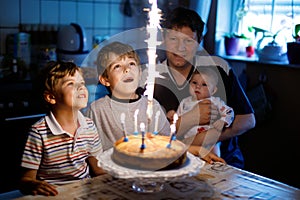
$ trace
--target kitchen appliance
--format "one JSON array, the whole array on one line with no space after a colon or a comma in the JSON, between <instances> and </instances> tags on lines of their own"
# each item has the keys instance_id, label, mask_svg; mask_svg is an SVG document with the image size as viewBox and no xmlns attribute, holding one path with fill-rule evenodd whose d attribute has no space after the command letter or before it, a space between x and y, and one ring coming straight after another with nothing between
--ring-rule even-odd
<instances>
[{"instance_id":1,"label":"kitchen appliance","mask_svg":"<svg viewBox=\"0 0 300 200\"><path fill-rule=\"evenodd\" d=\"M269 43L260 50L258 51L258 55L259 61L263 62L265 61L269 62L267 61L283 62L287 61L287 55L285 51L284 53L282 46L281 46L274 41Z\"/></svg>"},{"instance_id":2,"label":"kitchen appliance","mask_svg":"<svg viewBox=\"0 0 300 200\"><path fill-rule=\"evenodd\" d=\"M78 65L79 66L81 65L83 61L89 53L86 36L84 28L80 25L75 23L70 23L69 25L65 25L59 28L58 32L57 43L57 59L61 61L71 61Z\"/></svg>"}]
</instances>

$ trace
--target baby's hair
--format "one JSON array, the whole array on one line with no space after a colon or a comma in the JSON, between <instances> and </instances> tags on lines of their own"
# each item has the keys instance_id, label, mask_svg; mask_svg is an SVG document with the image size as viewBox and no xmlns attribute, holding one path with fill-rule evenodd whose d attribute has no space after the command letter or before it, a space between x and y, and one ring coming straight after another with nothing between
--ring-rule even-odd
<instances>
[{"instance_id":1,"label":"baby's hair","mask_svg":"<svg viewBox=\"0 0 300 200\"><path fill-rule=\"evenodd\" d=\"M211 78L211 79L216 86L218 83L218 76L216 72L212 69L208 68L197 68L193 73L191 79L195 74L206 75L210 78ZM206 80L205 80L206 82L208 81Z\"/></svg>"},{"instance_id":2,"label":"baby's hair","mask_svg":"<svg viewBox=\"0 0 300 200\"><path fill-rule=\"evenodd\" d=\"M140 60L138 55L130 45L119 42L113 42L103 47L102 48L99 52L97 56L97 68L99 76L101 74L103 75L101 76L107 77L107 70L110 67L111 63L109 63L111 54L112 53L118 56L119 59L126 58L124 57L132 58L136 60L138 67L140 64Z\"/></svg>"}]
</instances>

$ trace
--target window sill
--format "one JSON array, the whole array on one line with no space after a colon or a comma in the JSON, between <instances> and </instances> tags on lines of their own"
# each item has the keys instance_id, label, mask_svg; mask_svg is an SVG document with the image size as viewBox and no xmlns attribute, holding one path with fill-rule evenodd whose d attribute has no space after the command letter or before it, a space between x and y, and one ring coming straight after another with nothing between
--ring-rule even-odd
<instances>
[{"instance_id":1,"label":"window sill","mask_svg":"<svg viewBox=\"0 0 300 200\"><path fill-rule=\"evenodd\" d=\"M264 64L275 65L284 67L295 68L300 68L300 64L289 64L288 60L280 61L262 60L259 59L257 55L253 55L252 57L247 57L243 55L230 56L226 55L222 54L224 55L218 55L222 58L228 61L235 61L239 62L239 61L247 63L253 63Z\"/></svg>"}]
</instances>

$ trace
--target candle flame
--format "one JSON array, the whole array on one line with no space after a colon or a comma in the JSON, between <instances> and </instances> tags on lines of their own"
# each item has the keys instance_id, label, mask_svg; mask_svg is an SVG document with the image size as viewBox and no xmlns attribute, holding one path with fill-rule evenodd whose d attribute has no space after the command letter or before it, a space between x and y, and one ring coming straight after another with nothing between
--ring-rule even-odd
<instances>
[{"instance_id":1,"label":"candle flame","mask_svg":"<svg viewBox=\"0 0 300 200\"><path fill-rule=\"evenodd\" d=\"M176 112L173 116L173 122L175 125L178 119L178 114Z\"/></svg>"}]
</instances>

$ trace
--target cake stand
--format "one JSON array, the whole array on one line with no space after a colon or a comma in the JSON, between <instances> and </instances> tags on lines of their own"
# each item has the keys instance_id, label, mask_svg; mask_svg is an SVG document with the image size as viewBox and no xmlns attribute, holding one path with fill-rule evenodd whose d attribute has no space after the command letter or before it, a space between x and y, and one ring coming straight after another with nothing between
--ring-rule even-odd
<instances>
[{"instance_id":1,"label":"cake stand","mask_svg":"<svg viewBox=\"0 0 300 200\"><path fill-rule=\"evenodd\" d=\"M161 191L164 187L164 183L166 182L185 178L199 174L201 168L204 166L205 162L199 158L187 152L187 159L185 163L179 167L174 169L168 170L151 171L147 170L141 170L133 169L121 166L117 164L113 161L111 157L113 151L113 147L101 154L98 158L98 165L102 167L105 171L114 177L128 180L133 182L132 185L132 189L137 192L144 193L149 193Z\"/></svg>"}]
</instances>

